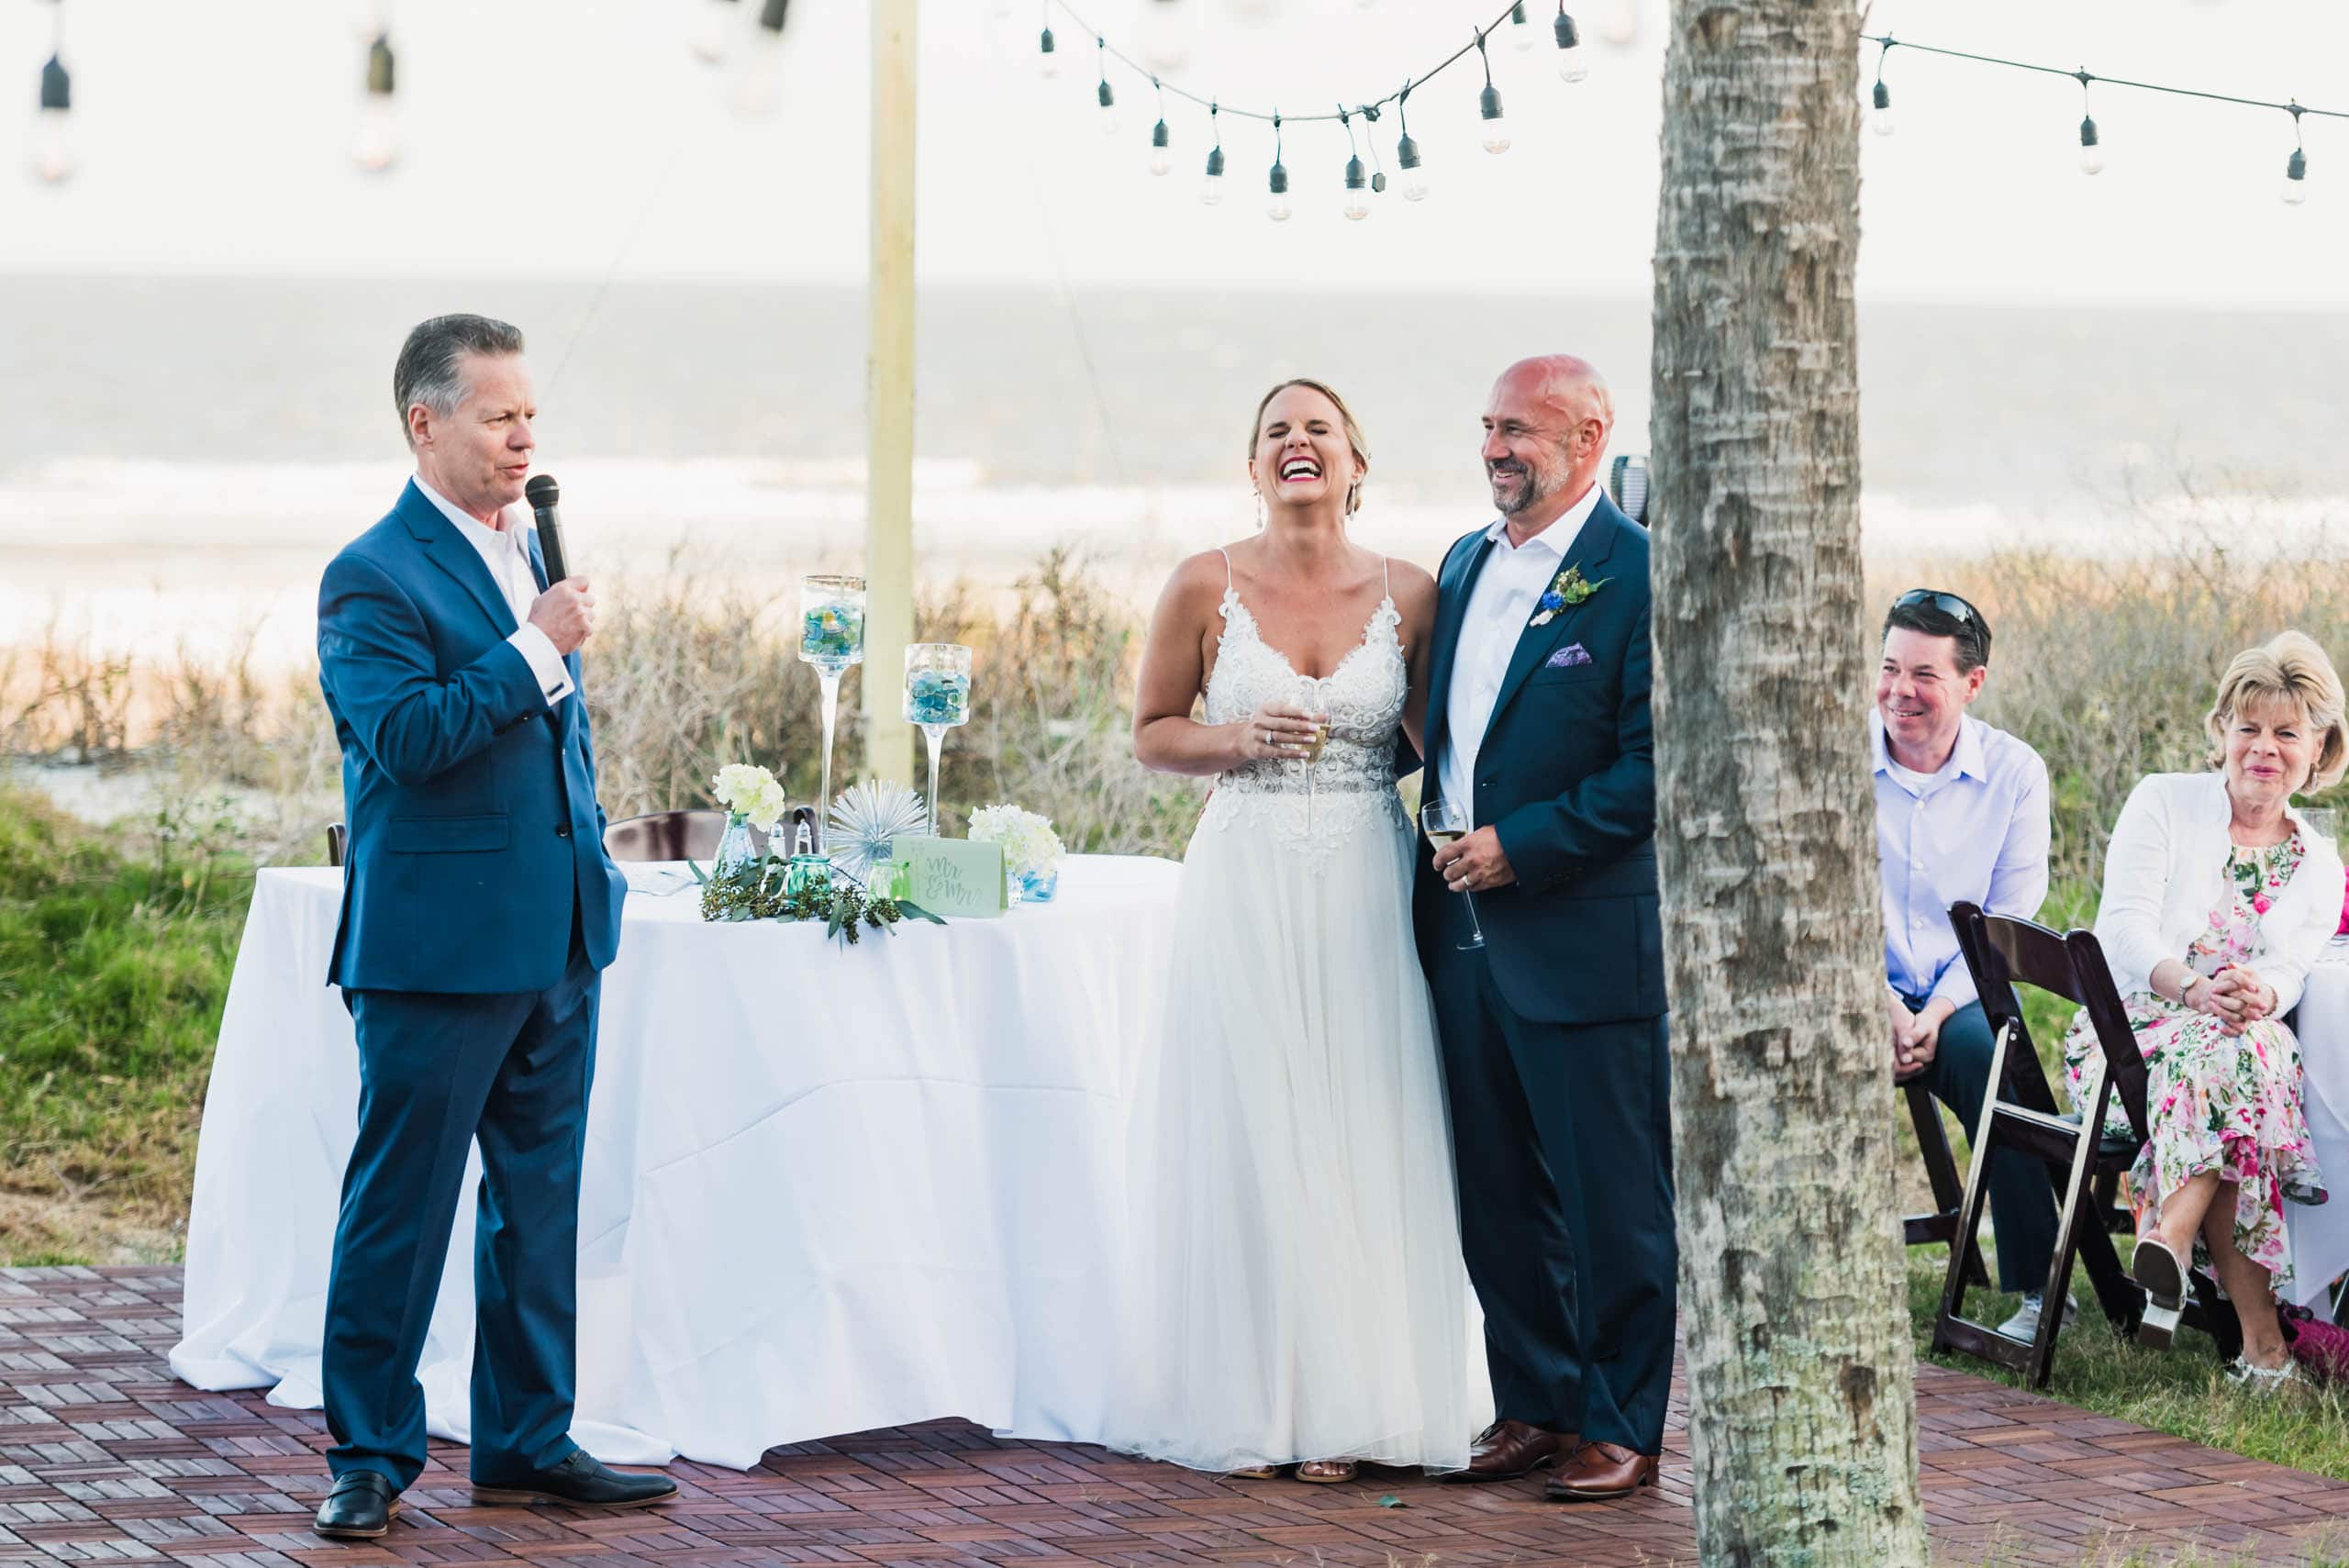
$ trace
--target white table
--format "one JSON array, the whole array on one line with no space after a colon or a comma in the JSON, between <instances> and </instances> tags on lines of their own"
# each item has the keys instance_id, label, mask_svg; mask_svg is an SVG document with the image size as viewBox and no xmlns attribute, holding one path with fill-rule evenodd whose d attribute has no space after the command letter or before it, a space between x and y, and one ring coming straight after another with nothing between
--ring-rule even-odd
<instances>
[{"instance_id":1,"label":"white table","mask_svg":"<svg viewBox=\"0 0 2349 1568\"><path fill-rule=\"evenodd\" d=\"M2304 1071L2304 1109L2316 1158L2325 1176L2331 1201L2314 1207L2288 1203L2285 1212L2295 1274L2288 1294L2295 1302L2321 1308L2331 1282L2349 1270L2349 948L2329 944L2323 961L2311 968L2297 1014L2297 1032Z\"/></svg>"},{"instance_id":2,"label":"white table","mask_svg":"<svg viewBox=\"0 0 2349 1568\"><path fill-rule=\"evenodd\" d=\"M659 1463L675 1453L744 1468L774 1445L954 1415L1030 1438L1083 1440L1097 1435L1123 1213L1124 1106L1164 1001L1164 963L1181 867L1149 858L1071 857L1055 902L941 928L914 922L833 951L817 925L701 924L695 892L628 898L618 962L606 973L581 1205L577 1439L607 1460ZM340 1176L354 1134L358 1073L351 1019L326 976L341 873L317 868L261 873L228 1000L203 1122L187 1251L184 1338L170 1358L178 1375L204 1389L270 1386L279 1406L317 1407L324 1306ZM471 1174L420 1369L433 1433L463 1440L473 1333Z\"/></svg>"}]
</instances>

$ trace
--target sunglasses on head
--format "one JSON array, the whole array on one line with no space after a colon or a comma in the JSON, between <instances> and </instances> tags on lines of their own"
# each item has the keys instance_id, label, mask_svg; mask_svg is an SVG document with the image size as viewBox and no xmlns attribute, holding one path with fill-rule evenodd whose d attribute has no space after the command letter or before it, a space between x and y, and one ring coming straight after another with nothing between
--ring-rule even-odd
<instances>
[{"instance_id":1,"label":"sunglasses on head","mask_svg":"<svg viewBox=\"0 0 2349 1568\"><path fill-rule=\"evenodd\" d=\"M1979 626L1978 613L1967 601L1953 594L1936 590L1916 589L1905 593L1895 601L1894 609L1929 606L1962 622Z\"/></svg>"}]
</instances>

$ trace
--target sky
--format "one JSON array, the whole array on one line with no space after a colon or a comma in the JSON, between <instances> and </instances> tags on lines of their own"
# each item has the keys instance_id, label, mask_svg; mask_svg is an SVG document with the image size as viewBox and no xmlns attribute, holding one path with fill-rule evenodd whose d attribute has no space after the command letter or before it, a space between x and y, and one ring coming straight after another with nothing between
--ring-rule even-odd
<instances>
[{"instance_id":1,"label":"sky","mask_svg":"<svg viewBox=\"0 0 2349 1568\"><path fill-rule=\"evenodd\" d=\"M74 75L76 177L53 188L25 176L38 68L50 48L51 5L0 6L0 82L19 84L26 113L0 113L0 273L562 275L856 283L867 265L868 6L851 0L796 0L779 50L759 50L748 0L63 0L64 56ZM1411 121L1435 186L1417 206L1388 192L1361 224L1340 216L1346 139L1334 125L1291 127L1283 144L1297 216L1278 225L1264 215L1269 128L1225 120L1230 195L1213 209L1197 199L1208 144L1205 113L1170 103L1174 172L1149 174L1150 85L1113 62L1119 131L1104 134L1090 36L1053 0L920 0L918 276L928 283L1384 294L1473 290L1640 295L1650 288L1664 0L1580 0L1590 78L1559 82L1546 0L1531 0L1533 48L1490 47L1513 144L1501 157L1480 148L1474 55L1414 95ZM1864 139L1862 296L2076 305L2119 302L2288 311L2349 306L2349 121L2306 120L2310 200L2296 209L2277 199L2293 134L2286 114L2100 87L2093 95L2109 167L2092 179L2077 168L2078 84L1895 50L1887 67L1899 128ZM2349 8L2332 0L1876 0L1867 25L1904 39L2236 95L2349 106ZM1242 106L1314 112L1386 93L1466 41L1499 0L1077 0L1075 10L1129 53L1167 38L1166 79ZM364 175L351 161L367 15L380 8L399 57L399 162L387 176ZM1036 69L1039 10L1053 21L1064 66L1050 80ZM688 45L728 13L728 61L710 67ZM1392 166L1393 115L1367 131ZM1851 67L1855 96L1873 80L1875 49Z\"/></svg>"}]
</instances>

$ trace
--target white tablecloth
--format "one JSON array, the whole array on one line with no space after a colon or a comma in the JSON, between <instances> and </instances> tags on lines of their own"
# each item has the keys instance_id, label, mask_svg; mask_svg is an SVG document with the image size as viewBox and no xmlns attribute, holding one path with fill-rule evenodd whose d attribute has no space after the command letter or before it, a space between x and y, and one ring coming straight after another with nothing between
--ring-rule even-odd
<instances>
[{"instance_id":1,"label":"white tablecloth","mask_svg":"<svg viewBox=\"0 0 2349 1568\"><path fill-rule=\"evenodd\" d=\"M1157 859L1071 857L1055 902L942 928L913 922L836 951L814 925L700 923L696 893L629 897L620 957L606 975L581 1203L578 1439L606 1459L659 1463L674 1452L744 1468L774 1445L954 1415L1031 1438L1084 1440L1097 1435L1123 1199L1123 1107L1164 999L1163 966L1181 867ZM229 994L203 1122L187 1251L184 1339L170 1357L177 1374L204 1389L269 1386L280 1406L317 1407L324 1304L341 1173L354 1133L358 1074L351 1018L324 977L337 918L340 872L272 869L260 873ZM463 1440L472 1340L472 1202L462 1203L420 1372L434 1434Z\"/></svg>"},{"instance_id":2,"label":"white tablecloth","mask_svg":"<svg viewBox=\"0 0 2349 1568\"><path fill-rule=\"evenodd\" d=\"M2294 1276L2286 1294L2297 1303L2320 1307L2332 1281L2349 1270L2349 951L2335 943L2310 973L2297 1014L2297 1032L2304 1070L2304 1108L2317 1161L2325 1176L2331 1201L2314 1207L2288 1203L2286 1211Z\"/></svg>"}]
</instances>

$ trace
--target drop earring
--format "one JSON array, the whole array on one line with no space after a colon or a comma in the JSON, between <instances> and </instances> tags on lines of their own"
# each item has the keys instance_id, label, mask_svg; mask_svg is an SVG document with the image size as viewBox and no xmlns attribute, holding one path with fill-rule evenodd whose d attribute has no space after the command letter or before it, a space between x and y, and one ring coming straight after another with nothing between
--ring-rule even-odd
<instances>
[{"instance_id":1,"label":"drop earring","mask_svg":"<svg viewBox=\"0 0 2349 1568\"><path fill-rule=\"evenodd\" d=\"M1259 531L1264 531L1268 525L1266 506L1261 489L1253 491L1257 515L1256 525Z\"/></svg>"}]
</instances>

